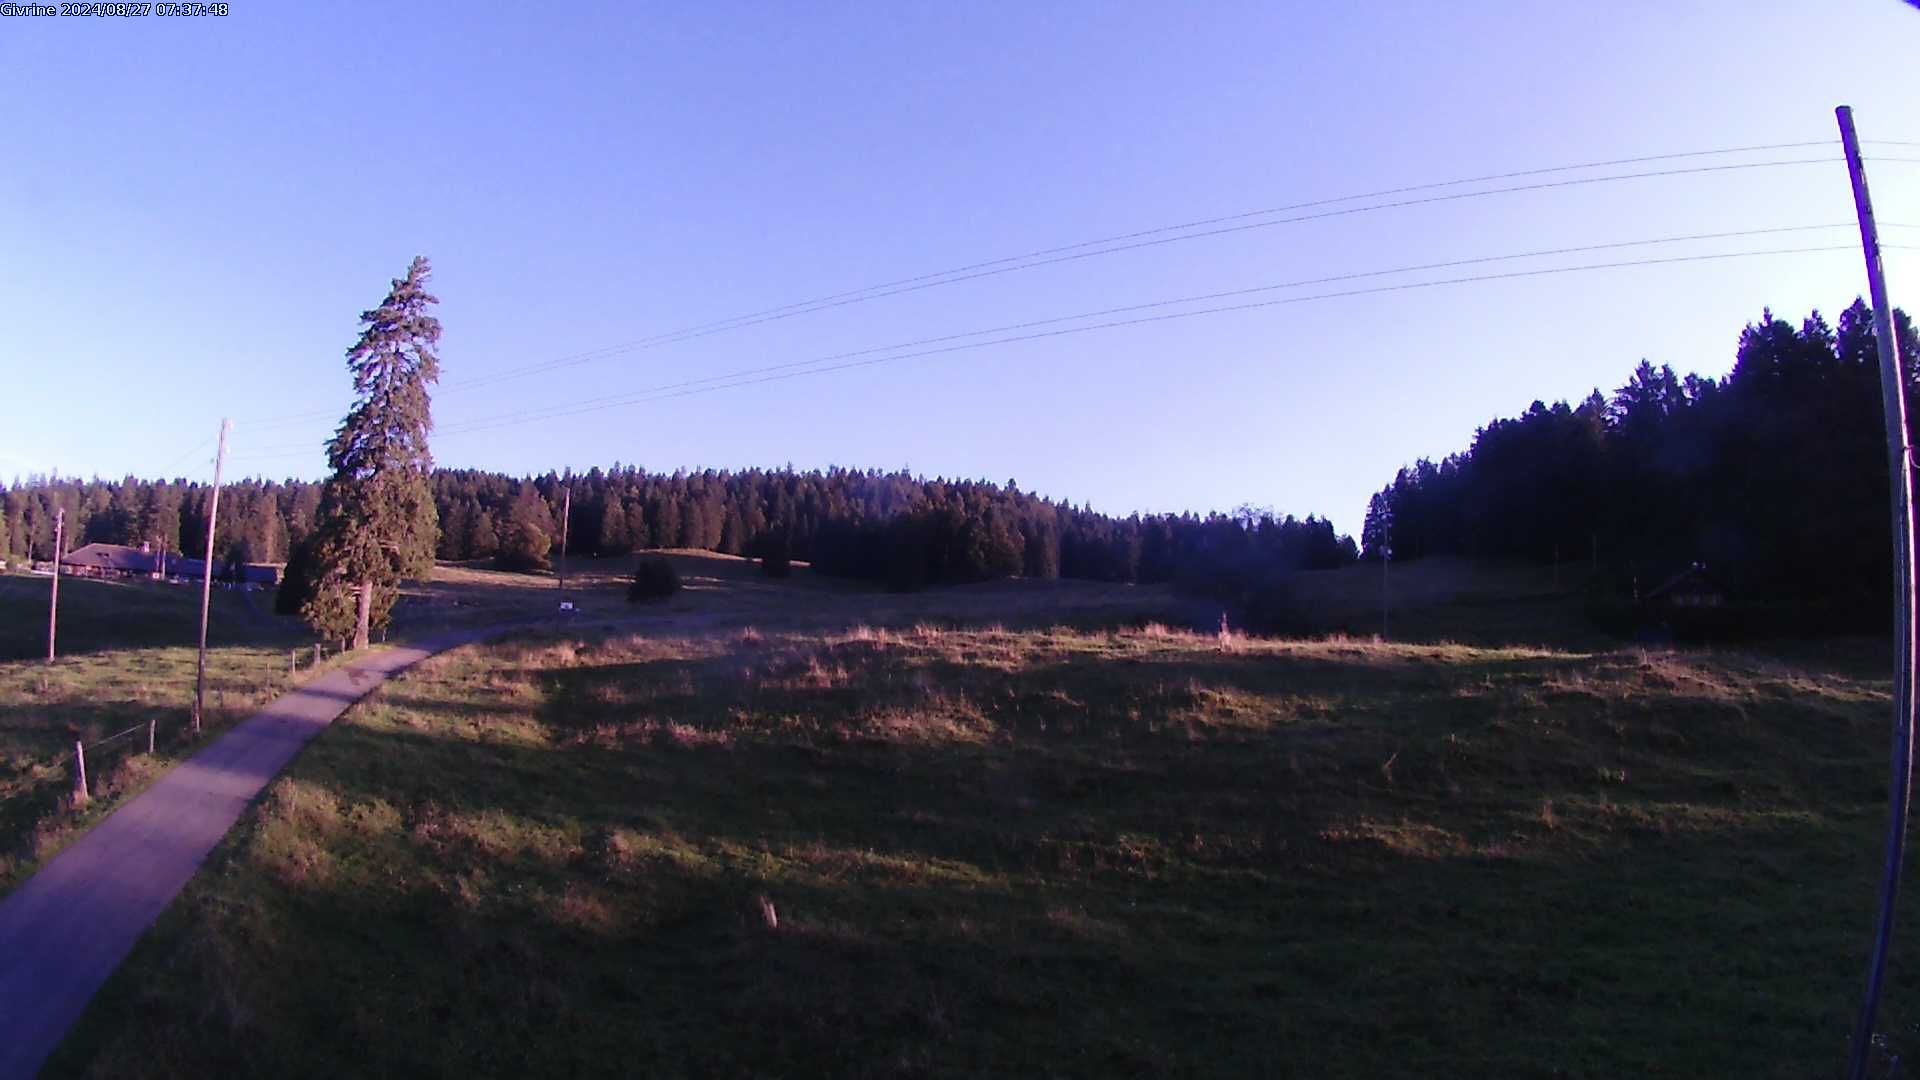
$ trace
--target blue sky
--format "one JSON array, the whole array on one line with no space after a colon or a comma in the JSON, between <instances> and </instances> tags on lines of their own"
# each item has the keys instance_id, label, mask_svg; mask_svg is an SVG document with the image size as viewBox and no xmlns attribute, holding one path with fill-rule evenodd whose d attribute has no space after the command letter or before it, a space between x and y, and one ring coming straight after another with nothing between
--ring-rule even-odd
<instances>
[{"instance_id":1,"label":"blue sky","mask_svg":"<svg viewBox=\"0 0 1920 1080\"><path fill-rule=\"evenodd\" d=\"M299 5L234 0L225 19L0 19L0 62L9 86L0 189L0 474L209 475L207 440L223 415L234 418L233 472L319 477L322 443L350 389L341 358L366 310L417 252L433 258L444 326L439 462L519 472L627 461L647 467L869 465L1002 480L1113 512L1270 506L1357 530L1366 499L1404 462L1461 448L1490 417L1620 383L1640 357L1712 374L1728 369L1739 328L1761 311L1837 310L1866 288L1857 250L1615 269L1367 295L1065 335L465 432L483 418L921 338L1269 283L1551 248L1853 220L1838 146L1664 162L1614 171L1821 157L1822 163L1621 181L1389 209L1150 247L932 288L465 389L453 384L818 296L1079 241L1351 193L1598 160L1834 138L1833 105L1852 103L1865 137L1920 142L1920 12L1896 1L1667 4L1109 4ZM1835 229L1552 257L1358 282L1365 285L1623 259L1855 243ZM1920 164L1869 164L1881 218L1920 224ZM1891 252L1893 297L1911 310L1920 257ZM1869 148L1869 156L1920 158L1919 146ZM1888 230L1886 242L1920 245L1920 230Z\"/></svg>"}]
</instances>

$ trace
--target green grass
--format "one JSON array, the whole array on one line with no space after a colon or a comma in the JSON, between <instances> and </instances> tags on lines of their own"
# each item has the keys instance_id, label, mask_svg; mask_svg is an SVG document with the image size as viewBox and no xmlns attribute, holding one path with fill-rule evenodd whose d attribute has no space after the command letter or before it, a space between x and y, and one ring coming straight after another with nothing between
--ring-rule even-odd
<instances>
[{"instance_id":1,"label":"green grass","mask_svg":"<svg viewBox=\"0 0 1920 1080\"><path fill-rule=\"evenodd\" d=\"M198 585L162 583L144 580L112 581L62 576L61 583L56 654L66 657L120 649L196 645L200 594ZM45 659L47 644L48 610L51 577L0 573L0 661ZM210 643L253 642L285 633L271 613L272 593L245 594L225 589L214 589L209 623Z\"/></svg>"},{"instance_id":2,"label":"green grass","mask_svg":"<svg viewBox=\"0 0 1920 1080\"><path fill-rule=\"evenodd\" d=\"M1438 557L1391 565L1385 574L1377 563L1295 575L1289 589L1295 605L1315 630L1371 637L1381 633L1384 595L1387 633L1394 640L1427 642L1450 640L1492 645L1515 641L1549 641L1580 648L1607 648L1611 642L1589 623L1583 611L1586 564L1567 563L1557 567L1509 566Z\"/></svg>"},{"instance_id":3,"label":"green grass","mask_svg":"<svg viewBox=\"0 0 1920 1080\"><path fill-rule=\"evenodd\" d=\"M1150 591L998 586L909 597L761 589L746 578L662 610L639 632L553 634L460 650L424 664L320 737L274 786L135 951L48 1067L50 1075L806 1075L1809 1076L1837 1068L1857 994L1879 852L1887 692L1877 645L1858 644L1782 656L1342 641L1257 642L1126 624L1166 597ZM1910 1044L1919 986L1908 951L1897 957L1885 1026L1896 1049Z\"/></svg>"},{"instance_id":4,"label":"green grass","mask_svg":"<svg viewBox=\"0 0 1920 1080\"><path fill-rule=\"evenodd\" d=\"M44 664L49 577L0 574L0 893L7 891L100 819L199 747L187 731L194 688L200 590L191 585L62 577L57 662ZM217 735L313 672L312 633L295 618L273 615L273 594L213 590L209 623L208 708L202 739ZM506 621L553 618L556 595L554 578L446 565L430 581L410 584L392 631L399 638ZM632 560L577 560L570 590L588 612L625 614L624 581ZM743 560L675 554L695 591L710 597L721 585L751 588L752 565ZM88 752L89 804L73 807L72 744L91 743L152 721L156 728L156 754L146 755L143 729ZM299 674L289 677L289 649L298 649ZM341 658L329 645L320 663L329 668Z\"/></svg>"},{"instance_id":5,"label":"green grass","mask_svg":"<svg viewBox=\"0 0 1920 1080\"><path fill-rule=\"evenodd\" d=\"M63 577L60 596L59 657L51 666L44 662L47 577L0 576L0 657L0 788L0 892L6 891L91 825L198 747L187 731L195 682L199 589L151 582L112 582ZM281 693L288 684L288 649L309 640L294 621L271 616L271 593L251 597L216 589L210 620L206 735L216 734ZM88 753L90 803L83 809L73 808L72 746L76 740L90 743L152 721L156 728L156 755L146 755L144 729ZM312 664L311 653L302 652L303 670Z\"/></svg>"}]
</instances>

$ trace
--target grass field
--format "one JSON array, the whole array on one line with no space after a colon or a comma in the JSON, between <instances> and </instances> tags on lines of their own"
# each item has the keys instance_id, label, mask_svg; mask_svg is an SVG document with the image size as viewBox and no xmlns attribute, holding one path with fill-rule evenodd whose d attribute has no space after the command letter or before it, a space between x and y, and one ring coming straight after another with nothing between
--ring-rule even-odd
<instances>
[{"instance_id":1,"label":"grass field","mask_svg":"<svg viewBox=\"0 0 1920 1080\"><path fill-rule=\"evenodd\" d=\"M45 664L48 577L0 576L0 893L90 825L195 748L187 733L195 676L199 589L176 584L61 579L58 661ZM270 615L271 598L216 590L210 623L207 734L220 732L281 692L288 683L288 648L309 640L292 622ZM83 810L72 809L72 747L76 739L90 743L129 728L143 729L89 754L90 804ZM146 756L144 726L151 720L156 726L156 755Z\"/></svg>"},{"instance_id":2,"label":"grass field","mask_svg":"<svg viewBox=\"0 0 1920 1080\"><path fill-rule=\"evenodd\" d=\"M0 574L0 893L5 891L80 833L198 747L187 732L195 679L200 590L193 585L62 577L57 663L44 664L49 577ZM214 589L209 621L208 712L202 728L213 736L268 702L314 669L313 636L297 619L272 614L273 594ZM410 586L393 632L404 636L443 628L552 614L553 580L471 569L445 568L431 581ZM90 803L82 810L71 807L73 742L97 740L153 721L156 726L156 755L147 756L143 730L89 753ZM612 569L590 567L585 581L590 592L615 597ZM289 651L298 649L299 673L289 677ZM329 648L323 666L339 662L338 651Z\"/></svg>"},{"instance_id":3,"label":"grass field","mask_svg":"<svg viewBox=\"0 0 1920 1080\"><path fill-rule=\"evenodd\" d=\"M62 578L58 662L43 664L48 577L0 574L0 894L200 745L187 735L195 673L199 589L178 584ZM272 615L273 596L215 589L210 618L206 737L217 735L313 672L312 634L295 618ZM648 617L728 618L750 613L769 619L856 622L866 609L865 591L808 575L777 584L762 580L751 561L699 552L665 551L685 579L685 591L666 605L645 607ZM507 623L559 627L557 582L553 575L507 573L476 566L441 565L429 581L407 584L390 632L397 640L455 628ZM584 627L634 617L624 597L633 559L573 560L567 594L581 610L565 624ZM1117 596L1132 603L1129 592L1068 585L1022 602L1016 586L978 591L949 600L963 611L1005 610L1106 612ZM156 724L156 755L146 755L142 730L89 752L89 805L73 808L72 746L147 725ZM323 665L340 663L338 651L328 644ZM289 674L289 650L297 650L299 672Z\"/></svg>"},{"instance_id":4,"label":"grass field","mask_svg":"<svg viewBox=\"0 0 1920 1080\"><path fill-rule=\"evenodd\" d=\"M900 597L754 579L741 566L683 556L709 583L611 629L593 608L572 628L457 651L422 665L323 735L272 788L138 948L49 1066L50 1075L797 1075L1800 1076L1831 1073L1843 1055L1873 901L1884 780L1885 658L1873 643L1755 652L1655 652L1525 640L1503 645L1223 640L1146 621L1174 603L1156 590L1009 584ZM1907 950L1897 957L1884 1027L1896 1051L1911 1043L1919 985ZM1478 621L1499 590L1436 589L1410 619Z\"/></svg>"}]
</instances>

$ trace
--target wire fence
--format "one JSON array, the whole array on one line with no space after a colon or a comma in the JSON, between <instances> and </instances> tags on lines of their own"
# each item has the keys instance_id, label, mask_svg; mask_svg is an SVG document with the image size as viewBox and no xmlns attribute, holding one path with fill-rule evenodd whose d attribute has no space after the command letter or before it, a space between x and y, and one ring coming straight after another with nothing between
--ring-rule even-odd
<instances>
[{"instance_id":1,"label":"wire fence","mask_svg":"<svg viewBox=\"0 0 1920 1080\"><path fill-rule=\"evenodd\" d=\"M134 754L157 755L161 718L156 715L120 731L91 740L76 739L69 757L72 776L72 804L76 809L88 805L92 797L87 772L88 754L143 733L146 737L144 751L134 750ZM289 647L287 677L290 688L301 671L313 672L322 667L330 656L340 655L343 650L329 651L326 645L316 642L311 647L311 659L303 669L301 661L308 651L305 647ZM180 722L180 731L191 733L197 730L190 716ZM214 693L219 707L225 704L225 689L216 689ZM56 762L49 762L47 767L57 769Z\"/></svg>"}]
</instances>

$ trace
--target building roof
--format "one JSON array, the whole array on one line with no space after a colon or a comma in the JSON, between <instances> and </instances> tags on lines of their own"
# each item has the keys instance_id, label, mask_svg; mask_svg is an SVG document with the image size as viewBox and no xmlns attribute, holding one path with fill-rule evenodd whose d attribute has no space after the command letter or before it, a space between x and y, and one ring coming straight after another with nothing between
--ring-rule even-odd
<instances>
[{"instance_id":1,"label":"building roof","mask_svg":"<svg viewBox=\"0 0 1920 1080\"><path fill-rule=\"evenodd\" d=\"M61 561L63 565L139 573L151 573L155 568L155 555L137 548L121 545L98 543L90 543L68 553Z\"/></svg>"},{"instance_id":2,"label":"building roof","mask_svg":"<svg viewBox=\"0 0 1920 1080\"><path fill-rule=\"evenodd\" d=\"M169 553L166 558L166 572L168 576L195 579L204 576L205 561L200 559L194 559Z\"/></svg>"},{"instance_id":3,"label":"building roof","mask_svg":"<svg viewBox=\"0 0 1920 1080\"><path fill-rule=\"evenodd\" d=\"M70 552L61 560L63 566L131 573L148 574L156 570L156 554L130 546L92 542ZM196 580L204 575L205 560L190 558L170 552L164 555L164 568L166 576ZM239 580L248 584L278 585L281 573L281 565L249 562L241 567ZM215 576L226 572L223 564Z\"/></svg>"},{"instance_id":4,"label":"building roof","mask_svg":"<svg viewBox=\"0 0 1920 1080\"><path fill-rule=\"evenodd\" d=\"M1670 593L1681 592L1689 593L1707 591L1725 594L1729 591L1725 585L1706 570L1704 564L1696 562L1668 579L1645 595L1649 601Z\"/></svg>"}]
</instances>

